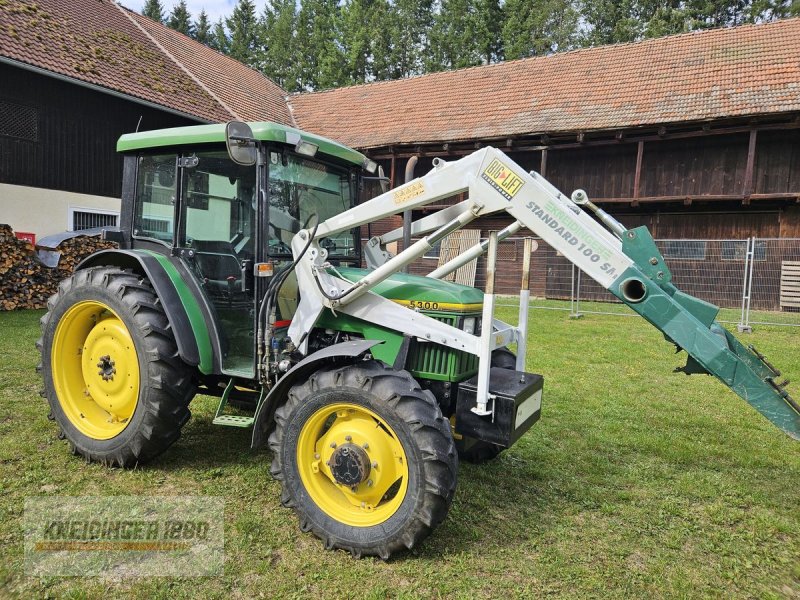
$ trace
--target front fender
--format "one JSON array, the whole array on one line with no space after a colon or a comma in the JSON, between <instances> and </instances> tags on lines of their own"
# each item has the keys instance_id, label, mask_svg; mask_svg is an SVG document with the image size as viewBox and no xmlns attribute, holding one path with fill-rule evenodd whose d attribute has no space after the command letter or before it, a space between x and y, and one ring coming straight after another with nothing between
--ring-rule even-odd
<instances>
[{"instance_id":1,"label":"front fender","mask_svg":"<svg viewBox=\"0 0 800 600\"><path fill-rule=\"evenodd\" d=\"M286 396L289 390L297 381L302 380L318 369L324 363L331 362L337 359L353 360L369 351L374 346L383 342L379 340L354 340L333 345L318 351L308 356L298 363L283 376L259 405L255 417L252 439L251 448L255 449L264 445L273 426L273 419L275 411Z\"/></svg>"},{"instance_id":2,"label":"front fender","mask_svg":"<svg viewBox=\"0 0 800 600\"><path fill-rule=\"evenodd\" d=\"M200 306L194 297L175 266L170 263L167 257L149 251L125 250L104 250L89 256L76 267L76 271L98 266L117 266L123 268L128 268L141 273L147 277L160 300L174 335L181 360L188 365L197 367L205 375L213 372L213 354L210 334Z\"/></svg>"}]
</instances>

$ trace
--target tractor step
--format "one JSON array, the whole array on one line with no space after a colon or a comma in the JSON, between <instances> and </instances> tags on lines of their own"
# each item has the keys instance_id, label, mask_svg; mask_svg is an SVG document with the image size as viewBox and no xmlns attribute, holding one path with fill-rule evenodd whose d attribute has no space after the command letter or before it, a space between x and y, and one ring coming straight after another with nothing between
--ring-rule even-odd
<instances>
[{"instance_id":1,"label":"tractor step","mask_svg":"<svg viewBox=\"0 0 800 600\"><path fill-rule=\"evenodd\" d=\"M214 418L212 422L215 425L229 426L233 427L246 428L250 427L254 421L254 417L231 415L221 415Z\"/></svg>"},{"instance_id":2,"label":"tractor step","mask_svg":"<svg viewBox=\"0 0 800 600\"><path fill-rule=\"evenodd\" d=\"M228 402L229 397L234 387L234 378L231 378L224 391L220 399L220 403L215 414L212 424L216 425L243 428L248 428L252 426L255 420L255 416L247 416L222 414ZM262 389L262 398L264 393Z\"/></svg>"}]
</instances>

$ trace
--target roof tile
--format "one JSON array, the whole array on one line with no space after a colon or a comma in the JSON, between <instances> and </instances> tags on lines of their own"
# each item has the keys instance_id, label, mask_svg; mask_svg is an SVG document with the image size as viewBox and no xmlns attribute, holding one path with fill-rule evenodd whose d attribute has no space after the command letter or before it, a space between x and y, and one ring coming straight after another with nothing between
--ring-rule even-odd
<instances>
[{"instance_id":1,"label":"roof tile","mask_svg":"<svg viewBox=\"0 0 800 600\"><path fill-rule=\"evenodd\" d=\"M292 96L289 100L299 127L359 148L419 143L501 138L508 136L624 128L693 120L705 120L800 110L800 18L768 23L684 34L640 42L600 47L391 81Z\"/></svg>"},{"instance_id":2,"label":"roof tile","mask_svg":"<svg viewBox=\"0 0 800 600\"><path fill-rule=\"evenodd\" d=\"M108 0L1 0L0 5L0 56L112 90L211 122L224 122L238 117L247 120L269 120L292 125L284 91L262 74L179 33Z\"/></svg>"},{"instance_id":3,"label":"roof tile","mask_svg":"<svg viewBox=\"0 0 800 600\"><path fill-rule=\"evenodd\" d=\"M287 125L293 125L286 100L287 93L275 83L257 71L182 34L150 19L131 11L130 13L140 25L208 90L228 108L237 118L247 121L272 121Z\"/></svg>"}]
</instances>

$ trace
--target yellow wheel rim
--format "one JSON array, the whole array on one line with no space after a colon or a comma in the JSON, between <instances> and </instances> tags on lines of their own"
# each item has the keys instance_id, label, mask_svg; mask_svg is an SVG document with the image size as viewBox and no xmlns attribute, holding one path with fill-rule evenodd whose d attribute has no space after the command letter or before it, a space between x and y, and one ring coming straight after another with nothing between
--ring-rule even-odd
<instances>
[{"instance_id":1,"label":"yellow wheel rim","mask_svg":"<svg viewBox=\"0 0 800 600\"><path fill-rule=\"evenodd\" d=\"M297 449L297 464L302 482L311 499L327 515L344 524L360 527L374 526L386 521L397 511L406 495L408 483L408 463L403 447L394 431L378 414L362 406L348 403L335 403L317 410L304 424L299 435ZM361 467L359 480L354 486L342 482L343 475L355 475L355 465Z\"/></svg>"},{"instance_id":2,"label":"yellow wheel rim","mask_svg":"<svg viewBox=\"0 0 800 600\"><path fill-rule=\"evenodd\" d=\"M55 331L51 353L52 377L56 393L62 409L69 421L82 433L91 438L101 440L110 439L124 430L130 422L138 402L140 375L137 353L129 331L118 315L102 303L95 301L82 301L69 308L58 323Z\"/></svg>"}]
</instances>

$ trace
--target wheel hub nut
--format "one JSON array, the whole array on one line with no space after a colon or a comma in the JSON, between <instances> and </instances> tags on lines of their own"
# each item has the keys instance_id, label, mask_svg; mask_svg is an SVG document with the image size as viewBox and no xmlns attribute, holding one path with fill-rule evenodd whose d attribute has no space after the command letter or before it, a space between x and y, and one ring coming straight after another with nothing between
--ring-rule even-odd
<instances>
[{"instance_id":1,"label":"wheel hub nut","mask_svg":"<svg viewBox=\"0 0 800 600\"><path fill-rule=\"evenodd\" d=\"M363 449L355 444L349 443L340 446L334 451L330 459L329 463L332 475L337 482L341 484L352 488L357 486L368 478L371 469L369 457Z\"/></svg>"},{"instance_id":2,"label":"wheel hub nut","mask_svg":"<svg viewBox=\"0 0 800 600\"><path fill-rule=\"evenodd\" d=\"M111 358L110 355L105 355L100 358L96 366L99 368L98 375L100 375L104 381L114 380L113 379L116 372L115 363Z\"/></svg>"}]
</instances>

